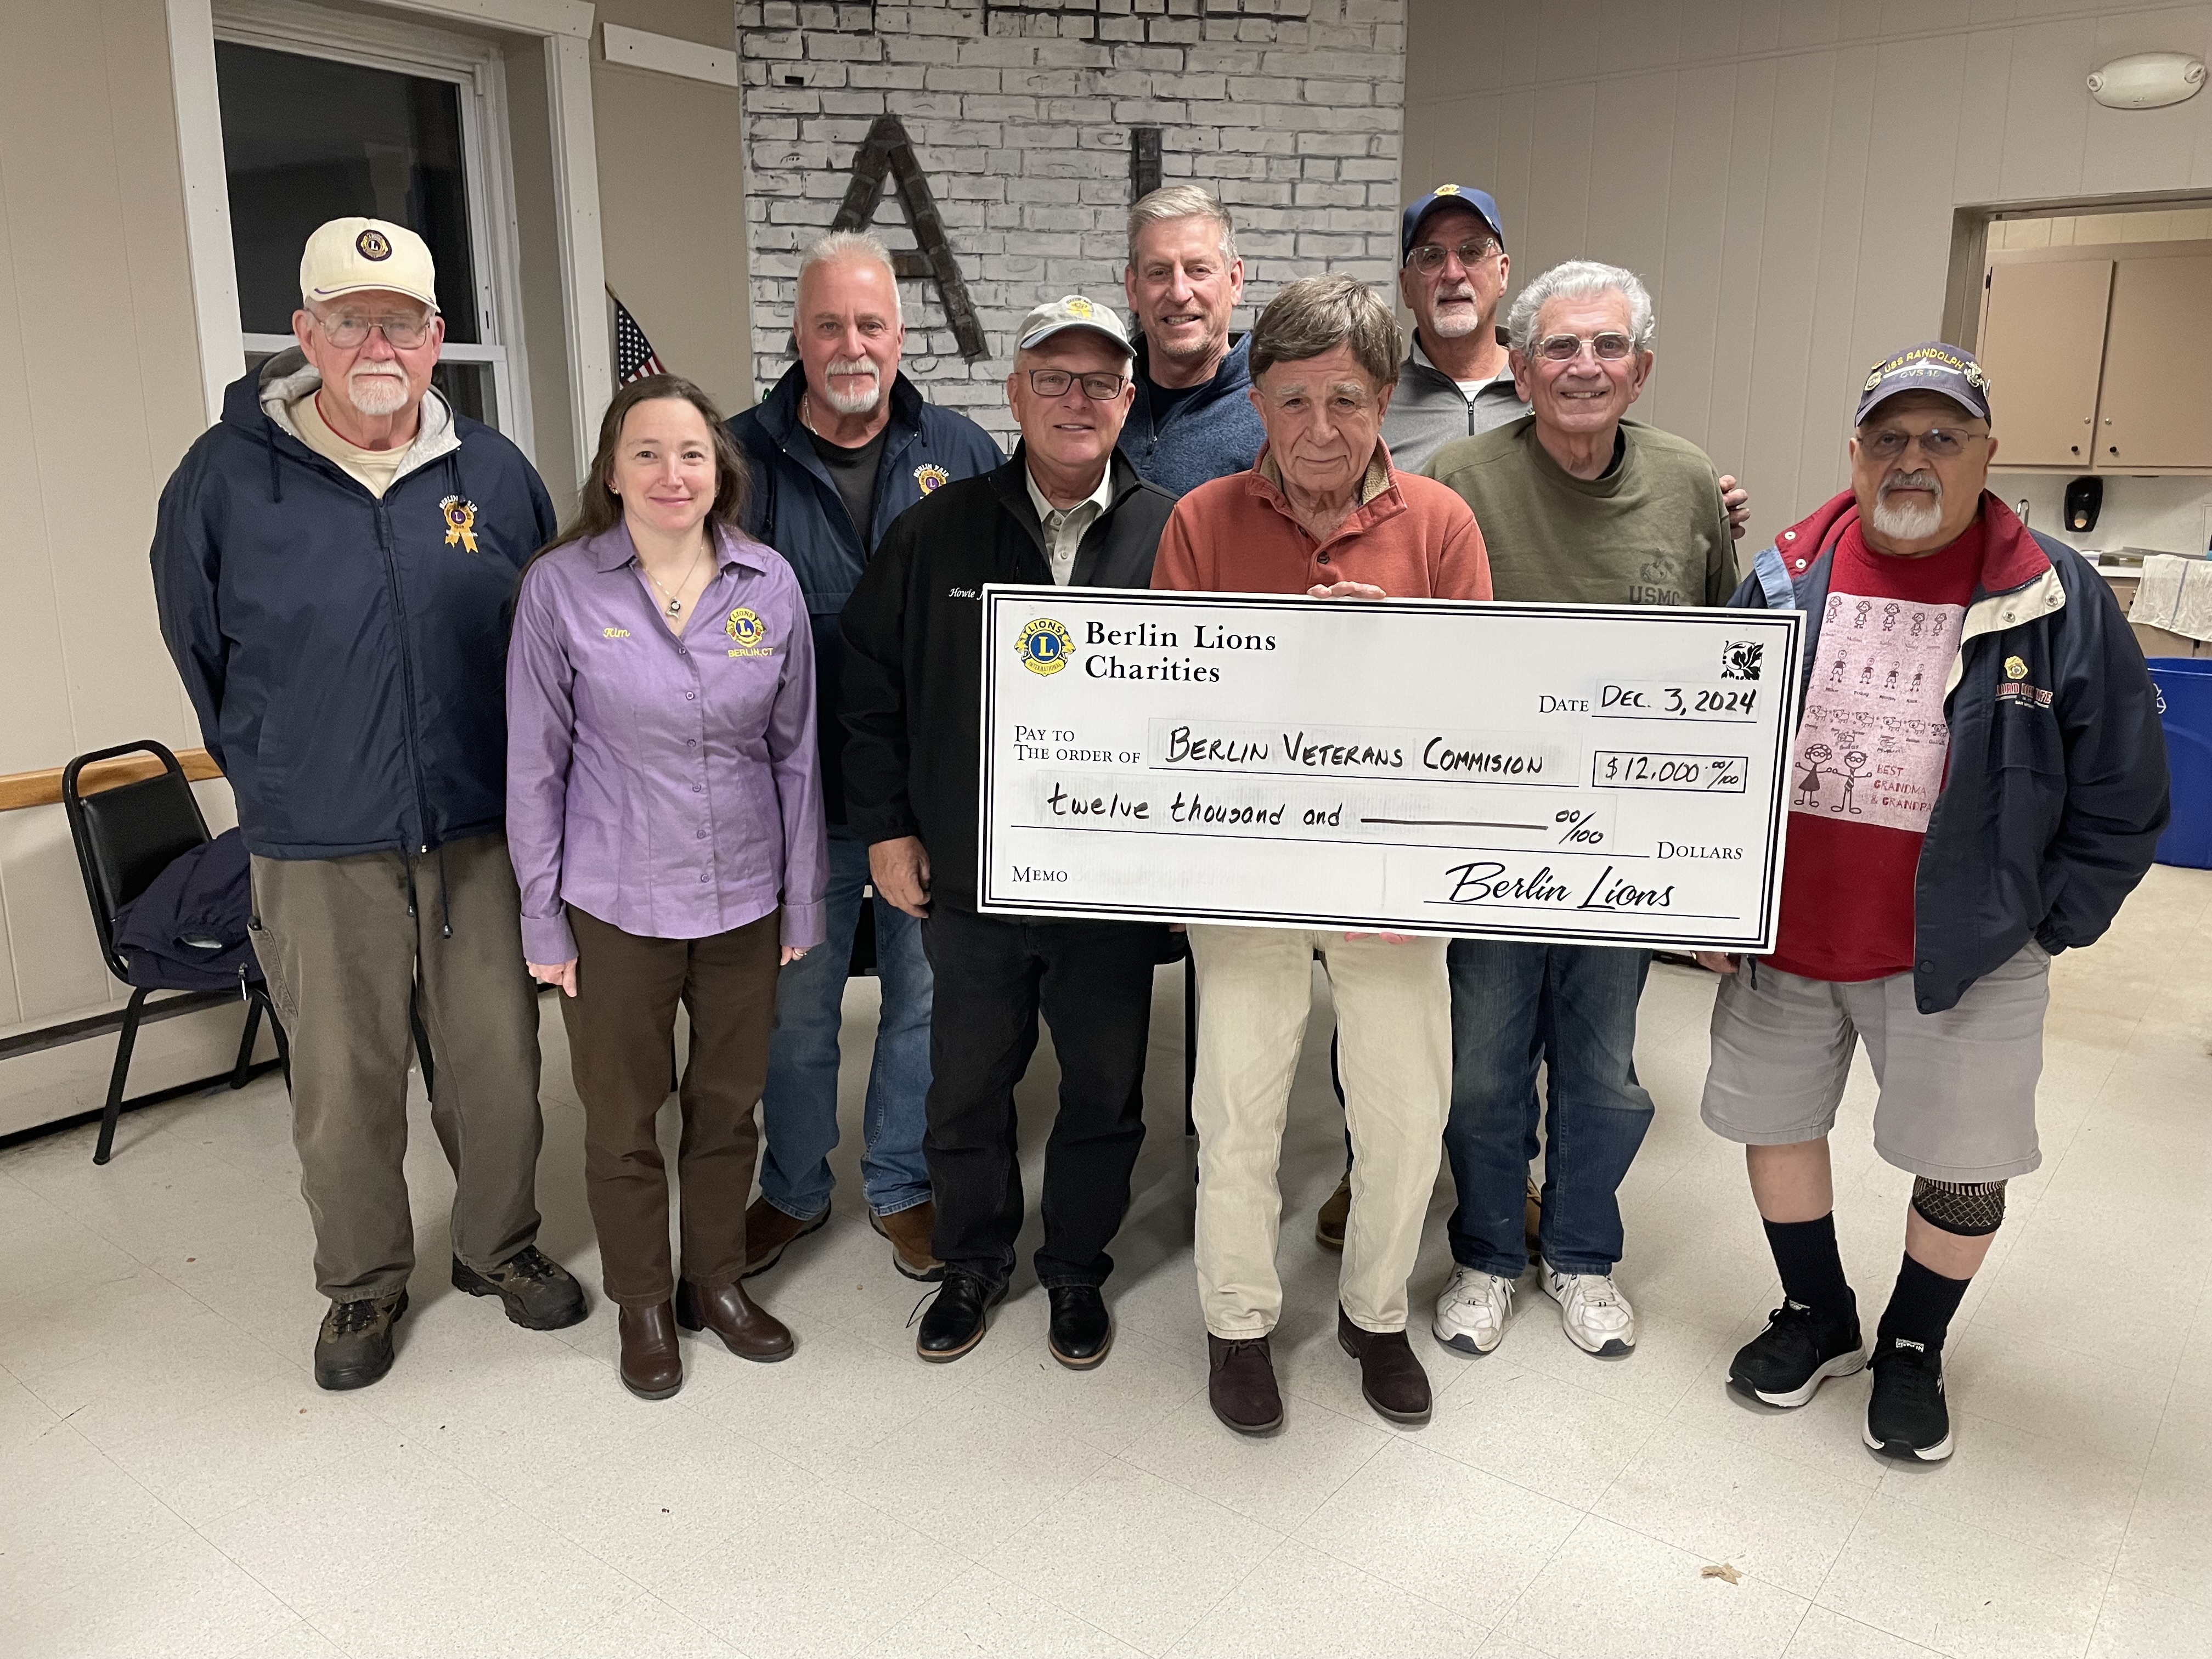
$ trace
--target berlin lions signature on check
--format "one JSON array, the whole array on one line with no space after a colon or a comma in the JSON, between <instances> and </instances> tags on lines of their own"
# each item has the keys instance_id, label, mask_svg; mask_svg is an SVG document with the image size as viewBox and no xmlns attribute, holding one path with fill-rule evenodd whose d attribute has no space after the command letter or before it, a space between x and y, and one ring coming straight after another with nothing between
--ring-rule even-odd
<instances>
[{"instance_id":1,"label":"berlin lions signature on check","mask_svg":"<svg viewBox=\"0 0 2212 1659\"><path fill-rule=\"evenodd\" d=\"M1788 744L1796 720L1803 619L1794 612L1401 600L1374 602L993 586L986 588L979 901L984 911L1215 921L1752 951L1771 949L1778 915Z\"/></svg>"}]
</instances>

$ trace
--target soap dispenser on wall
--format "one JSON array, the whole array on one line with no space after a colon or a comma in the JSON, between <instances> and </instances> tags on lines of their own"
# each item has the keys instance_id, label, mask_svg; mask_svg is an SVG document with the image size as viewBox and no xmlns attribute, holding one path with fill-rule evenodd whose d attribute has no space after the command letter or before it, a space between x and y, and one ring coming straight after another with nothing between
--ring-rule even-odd
<instances>
[{"instance_id":1,"label":"soap dispenser on wall","mask_svg":"<svg viewBox=\"0 0 2212 1659\"><path fill-rule=\"evenodd\" d=\"M2066 488L2063 503L2064 526L2071 532L2081 533L2094 530L2100 515L2103 492L2103 482L2100 477L2085 476L2074 478Z\"/></svg>"}]
</instances>

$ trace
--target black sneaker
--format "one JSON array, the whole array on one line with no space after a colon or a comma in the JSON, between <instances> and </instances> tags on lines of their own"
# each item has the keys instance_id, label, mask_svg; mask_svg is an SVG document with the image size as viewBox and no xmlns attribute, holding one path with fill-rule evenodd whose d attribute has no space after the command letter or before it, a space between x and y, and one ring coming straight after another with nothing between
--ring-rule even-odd
<instances>
[{"instance_id":1,"label":"black sneaker","mask_svg":"<svg viewBox=\"0 0 2212 1659\"><path fill-rule=\"evenodd\" d=\"M1952 1445L1940 1350L1930 1352L1920 1342L1893 1337L1878 1346L1863 1436L1866 1445L1880 1454L1901 1460L1935 1462L1948 1458Z\"/></svg>"},{"instance_id":2,"label":"black sneaker","mask_svg":"<svg viewBox=\"0 0 2212 1659\"><path fill-rule=\"evenodd\" d=\"M532 1245L489 1271L478 1273L454 1256L452 1265L452 1282L456 1289L475 1296L496 1296L501 1300L509 1321L531 1330L550 1331L573 1326L587 1316L583 1290L572 1275Z\"/></svg>"},{"instance_id":3,"label":"black sneaker","mask_svg":"<svg viewBox=\"0 0 2212 1659\"><path fill-rule=\"evenodd\" d=\"M1771 1314L1765 1330L1738 1351L1731 1362L1727 1386L1739 1395L1778 1408L1793 1408L1808 1404L1825 1378L1855 1374L1867 1364L1861 1347L1861 1334L1855 1311L1844 1316L1823 1315L1805 1305L1787 1300Z\"/></svg>"},{"instance_id":4,"label":"black sneaker","mask_svg":"<svg viewBox=\"0 0 2212 1659\"><path fill-rule=\"evenodd\" d=\"M316 1384L327 1390L348 1390L368 1386L381 1379L392 1366L394 1354L392 1328L409 1306L407 1294L404 1290L392 1297L332 1303L320 1324L313 1352L313 1373Z\"/></svg>"}]
</instances>

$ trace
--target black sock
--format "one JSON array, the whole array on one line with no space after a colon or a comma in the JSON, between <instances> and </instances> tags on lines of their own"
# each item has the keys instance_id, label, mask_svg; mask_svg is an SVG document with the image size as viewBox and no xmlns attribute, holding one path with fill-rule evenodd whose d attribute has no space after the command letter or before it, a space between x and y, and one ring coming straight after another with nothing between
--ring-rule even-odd
<instances>
[{"instance_id":1,"label":"black sock","mask_svg":"<svg viewBox=\"0 0 2212 1659\"><path fill-rule=\"evenodd\" d=\"M1904 1256L1893 1295L1881 1321L1875 1345L1876 1359L1899 1342L1915 1344L1929 1355L1941 1354L1948 1327L1971 1281L1948 1278L1919 1263L1907 1254Z\"/></svg>"},{"instance_id":2,"label":"black sock","mask_svg":"<svg viewBox=\"0 0 2212 1659\"><path fill-rule=\"evenodd\" d=\"M1825 1315L1848 1318L1855 1313L1855 1301L1840 1261L1832 1212L1812 1221L1792 1223L1762 1222L1781 1277L1785 1297Z\"/></svg>"}]
</instances>

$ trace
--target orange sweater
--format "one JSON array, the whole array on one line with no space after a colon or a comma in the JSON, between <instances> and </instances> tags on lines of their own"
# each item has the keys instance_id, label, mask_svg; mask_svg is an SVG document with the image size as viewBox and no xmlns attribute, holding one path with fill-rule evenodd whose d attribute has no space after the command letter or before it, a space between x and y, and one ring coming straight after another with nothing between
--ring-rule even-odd
<instances>
[{"instance_id":1,"label":"orange sweater","mask_svg":"<svg viewBox=\"0 0 2212 1659\"><path fill-rule=\"evenodd\" d=\"M1312 586L1346 580L1372 584L1393 598L1491 599L1492 586L1483 537L1470 510L1455 492L1428 477L1396 472L1382 449L1362 485L1362 502L1326 543L1319 543L1293 518L1273 458L1263 449L1252 469L1202 484L1179 500L1161 534L1151 585L1157 590L1302 594Z\"/></svg>"}]
</instances>

